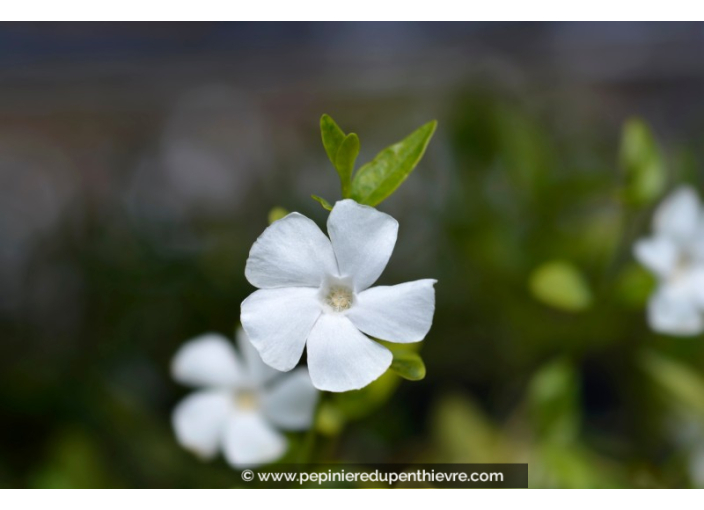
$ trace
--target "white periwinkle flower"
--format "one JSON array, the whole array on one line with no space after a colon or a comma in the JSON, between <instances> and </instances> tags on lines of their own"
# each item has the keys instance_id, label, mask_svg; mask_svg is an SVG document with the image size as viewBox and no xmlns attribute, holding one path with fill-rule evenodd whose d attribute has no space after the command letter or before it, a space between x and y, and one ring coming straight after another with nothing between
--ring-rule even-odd
<instances>
[{"instance_id":1,"label":"white periwinkle flower","mask_svg":"<svg viewBox=\"0 0 704 510\"><path fill-rule=\"evenodd\" d=\"M254 466L277 460L287 450L287 439L275 429L302 430L311 427L318 393L313 387L306 370L302 367L289 374L281 374L263 363L243 331L239 330L237 334L239 357L228 339L218 334L204 334L184 344L176 354L172 362L172 374L175 380L184 384L202 388L183 399L174 410L172 420L178 442L185 448L206 459L213 458L221 449L228 464L238 468Z\"/></svg>"},{"instance_id":2,"label":"white periwinkle flower","mask_svg":"<svg viewBox=\"0 0 704 510\"><path fill-rule=\"evenodd\" d=\"M398 222L388 215L348 199L337 202L327 221L328 239L313 221L298 213L292 213L269 226L253 245L246 264L245 275L251 284L259 288L241 304L241 323L265 362L278 370L287 371L296 366L306 345L308 369L314 386L321 390L339 392L362 388L381 376L392 363L392 352L365 335L392 342L407 343L422 341L431 327L434 310L434 280L426 279L393 286L370 287L386 267L397 238Z\"/></svg>"},{"instance_id":3,"label":"white periwinkle flower","mask_svg":"<svg viewBox=\"0 0 704 510\"><path fill-rule=\"evenodd\" d=\"M681 187L668 196L656 210L653 221L654 236L639 240L634 247L635 257L655 274L658 281L657 289L650 299L648 307L648 321L653 330L667 334L684 336L700 334L704 329L704 211L695 191L689 187Z\"/></svg>"}]
</instances>

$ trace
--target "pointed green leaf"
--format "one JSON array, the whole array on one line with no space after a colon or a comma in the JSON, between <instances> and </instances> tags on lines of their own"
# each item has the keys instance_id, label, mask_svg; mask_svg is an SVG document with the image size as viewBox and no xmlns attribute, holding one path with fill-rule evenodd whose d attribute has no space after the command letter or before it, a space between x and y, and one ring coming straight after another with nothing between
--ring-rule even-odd
<instances>
[{"instance_id":1,"label":"pointed green leaf","mask_svg":"<svg viewBox=\"0 0 704 510\"><path fill-rule=\"evenodd\" d=\"M325 114L321 117L320 124L322 141L328 157L333 165L335 165L338 151L342 143L345 138L345 134L329 115Z\"/></svg>"},{"instance_id":2,"label":"pointed green leaf","mask_svg":"<svg viewBox=\"0 0 704 510\"><path fill-rule=\"evenodd\" d=\"M548 305L562 310L575 312L583 310L589 307L592 301L592 295L587 283L579 270L570 263L562 261L551 261L540 266L530 275L529 287L535 298Z\"/></svg>"},{"instance_id":3,"label":"pointed green leaf","mask_svg":"<svg viewBox=\"0 0 704 510\"><path fill-rule=\"evenodd\" d=\"M437 125L437 121L431 121L418 129L402 141L383 150L370 162L362 166L357 172L352 184L351 198L362 204L375 206L391 195L408 176L421 159Z\"/></svg>"},{"instance_id":4,"label":"pointed green leaf","mask_svg":"<svg viewBox=\"0 0 704 510\"><path fill-rule=\"evenodd\" d=\"M426 374L426 369L422 359L417 353L406 350L398 350L393 353L393 360L391 366L392 370L405 379L413 381L422 380Z\"/></svg>"},{"instance_id":5,"label":"pointed green leaf","mask_svg":"<svg viewBox=\"0 0 704 510\"><path fill-rule=\"evenodd\" d=\"M663 160L651 130L646 123L638 119L630 119L624 124L621 142L620 155L620 164L625 175L626 185L624 192L626 200L635 205L646 205L659 197L664 190L667 178Z\"/></svg>"},{"instance_id":6,"label":"pointed green leaf","mask_svg":"<svg viewBox=\"0 0 704 510\"><path fill-rule=\"evenodd\" d=\"M316 195L311 195L311 199L312 198L316 201L321 204L323 208L331 212L332 208L332 207L330 203L325 199Z\"/></svg>"},{"instance_id":7,"label":"pointed green leaf","mask_svg":"<svg viewBox=\"0 0 704 510\"><path fill-rule=\"evenodd\" d=\"M350 198L352 177L355 162L360 150L360 144L358 136L352 132L346 136L340 145L335 158L334 165L339 175L341 181L342 193L342 198Z\"/></svg>"}]
</instances>

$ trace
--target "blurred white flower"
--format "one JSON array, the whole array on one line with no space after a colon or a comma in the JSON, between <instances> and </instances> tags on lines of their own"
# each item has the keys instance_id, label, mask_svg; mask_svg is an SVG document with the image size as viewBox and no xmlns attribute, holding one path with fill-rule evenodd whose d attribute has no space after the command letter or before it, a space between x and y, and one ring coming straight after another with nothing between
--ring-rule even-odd
<instances>
[{"instance_id":1,"label":"blurred white flower","mask_svg":"<svg viewBox=\"0 0 704 510\"><path fill-rule=\"evenodd\" d=\"M78 195L80 178L79 171L65 151L51 140L20 130L8 132L0 129L0 310L15 309L25 304L42 306L34 300L39 296L52 300L51 290L42 285L36 286L28 285L26 270L36 253L43 253L37 242L56 228L71 210L71 205ZM48 308L47 313L53 313L60 308L65 315L65 309L54 305ZM64 291L62 299L67 297Z\"/></svg>"},{"instance_id":2,"label":"blurred white flower","mask_svg":"<svg viewBox=\"0 0 704 510\"><path fill-rule=\"evenodd\" d=\"M689 187L681 187L668 196L656 210L653 221L653 236L637 241L634 247L634 255L640 262L654 273L658 281L657 289L650 299L648 307L648 320L652 329L658 332L681 336L696 335L704 331L704 211L695 191Z\"/></svg>"},{"instance_id":3,"label":"blurred white flower","mask_svg":"<svg viewBox=\"0 0 704 510\"><path fill-rule=\"evenodd\" d=\"M205 459L213 458L221 449L228 464L238 468L253 466L277 460L287 450L287 439L276 429L303 430L311 427L318 394L311 383L307 372L303 367L289 374L282 374L265 365L241 328L237 334L239 357L228 339L218 334L204 334L184 344L175 355L171 366L173 378L183 384L202 388L181 401L174 410L172 419L178 443Z\"/></svg>"},{"instance_id":4,"label":"blurred white flower","mask_svg":"<svg viewBox=\"0 0 704 510\"><path fill-rule=\"evenodd\" d=\"M398 222L390 216L350 200L342 200L335 205L328 218L329 240L313 221L298 213L292 213L268 227L253 245L244 271L250 284L260 288L241 304L241 323L265 362L278 370L287 371L296 366L306 345L308 369L314 386L321 390L339 392L362 388L381 376L392 363L391 351L364 335L399 343L422 341L431 327L435 303L433 286L436 280L426 279L393 286L370 287L382 273L391 255L397 238Z\"/></svg>"},{"instance_id":5,"label":"blurred white flower","mask_svg":"<svg viewBox=\"0 0 704 510\"><path fill-rule=\"evenodd\" d=\"M223 84L210 84L192 89L177 99L165 123L157 152L144 157L135 169L126 197L130 212L138 217L161 221L180 221L184 217L199 215L219 217L230 214L241 207L255 179L265 174L271 167L266 118L252 95Z\"/></svg>"}]
</instances>

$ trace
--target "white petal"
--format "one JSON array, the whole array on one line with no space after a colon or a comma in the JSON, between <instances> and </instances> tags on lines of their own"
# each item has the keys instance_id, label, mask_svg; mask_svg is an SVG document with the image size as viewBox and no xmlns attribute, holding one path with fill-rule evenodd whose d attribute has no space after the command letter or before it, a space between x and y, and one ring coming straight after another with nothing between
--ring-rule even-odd
<instances>
[{"instance_id":1,"label":"white petal","mask_svg":"<svg viewBox=\"0 0 704 510\"><path fill-rule=\"evenodd\" d=\"M314 386L322 391L341 392L363 388L383 374L391 364L392 355L389 350L365 336L345 316L333 314L322 314L311 332L307 344L307 358L309 372Z\"/></svg>"},{"instance_id":2,"label":"white petal","mask_svg":"<svg viewBox=\"0 0 704 510\"><path fill-rule=\"evenodd\" d=\"M234 414L228 419L224 429L223 444L223 451L225 458L229 464L236 468L252 467L275 461L283 455L287 448L287 441L285 437L274 429L267 423L261 414L254 412Z\"/></svg>"},{"instance_id":3,"label":"white petal","mask_svg":"<svg viewBox=\"0 0 704 510\"><path fill-rule=\"evenodd\" d=\"M686 273L688 274L682 276L683 281L682 284L687 286L689 295L689 297L695 305L702 311L704 311L704 265L699 264Z\"/></svg>"},{"instance_id":4,"label":"white petal","mask_svg":"<svg viewBox=\"0 0 704 510\"><path fill-rule=\"evenodd\" d=\"M657 275L661 277L665 277L674 269L678 259L678 254L679 250L677 246L670 238L663 236L657 236L638 240L634 246L634 256L638 261Z\"/></svg>"},{"instance_id":5,"label":"white petal","mask_svg":"<svg viewBox=\"0 0 704 510\"><path fill-rule=\"evenodd\" d=\"M260 386L275 377L281 374L281 372L271 367L264 362L256 348L252 345L251 341L242 327L238 327L236 332L237 344L245 366L249 382L255 386Z\"/></svg>"},{"instance_id":6,"label":"white petal","mask_svg":"<svg viewBox=\"0 0 704 510\"><path fill-rule=\"evenodd\" d=\"M292 213L269 226L255 242L251 249L245 268L245 276L252 285L259 288L304 287L319 287L326 274L337 275L337 263L329 240L312 220L298 213Z\"/></svg>"},{"instance_id":7,"label":"white petal","mask_svg":"<svg viewBox=\"0 0 704 510\"><path fill-rule=\"evenodd\" d=\"M426 279L393 286L379 286L368 289L357 295L356 304L348 311L347 316L356 327L363 332L376 338L393 342L405 343L422 341L431 327L435 306L435 299L434 286L436 280Z\"/></svg>"},{"instance_id":8,"label":"white petal","mask_svg":"<svg viewBox=\"0 0 704 510\"><path fill-rule=\"evenodd\" d=\"M657 234L666 236L678 242L688 242L696 232L700 221L700 203L696 192L690 186L683 186L671 193L662 203L657 209L654 216L654 229Z\"/></svg>"},{"instance_id":9,"label":"white petal","mask_svg":"<svg viewBox=\"0 0 704 510\"><path fill-rule=\"evenodd\" d=\"M171 370L173 378L180 383L196 386L215 387L232 387L240 383L246 376L230 341L220 334L210 333L200 336L184 344L177 352L172 361Z\"/></svg>"},{"instance_id":10,"label":"white petal","mask_svg":"<svg viewBox=\"0 0 704 510\"><path fill-rule=\"evenodd\" d=\"M366 289L376 281L383 271L391 255L397 239L398 223L394 218L378 211L372 207L361 205L352 200L347 199L336 203L328 218L327 227L338 264L340 276L352 278L357 292Z\"/></svg>"},{"instance_id":11,"label":"white petal","mask_svg":"<svg viewBox=\"0 0 704 510\"><path fill-rule=\"evenodd\" d=\"M697 263L704 264L704 214L702 214L700 218L699 226L696 233L692 239L690 244L691 254L694 259Z\"/></svg>"},{"instance_id":12,"label":"white petal","mask_svg":"<svg viewBox=\"0 0 704 510\"><path fill-rule=\"evenodd\" d=\"M308 371L304 368L299 368L275 381L271 389L265 392L263 399L263 405L264 413L269 420L280 428L291 430L303 430L309 428L313 422L315 408L318 398L318 392L313 386Z\"/></svg>"},{"instance_id":13,"label":"white petal","mask_svg":"<svg viewBox=\"0 0 704 510\"><path fill-rule=\"evenodd\" d=\"M189 395L178 404L172 415L172 422L178 442L183 447L206 459L213 458L219 449L223 429L229 414L232 409L229 393L225 391L200 391Z\"/></svg>"},{"instance_id":14,"label":"white petal","mask_svg":"<svg viewBox=\"0 0 704 510\"><path fill-rule=\"evenodd\" d=\"M687 292L683 291L681 287L662 287L651 297L648 307L648 318L651 328L657 332L679 336L690 336L700 334L704 328L704 323L701 312L690 298Z\"/></svg>"},{"instance_id":15,"label":"white petal","mask_svg":"<svg viewBox=\"0 0 704 510\"><path fill-rule=\"evenodd\" d=\"M288 371L295 367L301 357L306 340L313 326L321 313L321 306L317 298L318 288L288 288L259 290L250 295L241 305L241 323L251 342L258 351L266 364L280 371Z\"/></svg>"}]
</instances>

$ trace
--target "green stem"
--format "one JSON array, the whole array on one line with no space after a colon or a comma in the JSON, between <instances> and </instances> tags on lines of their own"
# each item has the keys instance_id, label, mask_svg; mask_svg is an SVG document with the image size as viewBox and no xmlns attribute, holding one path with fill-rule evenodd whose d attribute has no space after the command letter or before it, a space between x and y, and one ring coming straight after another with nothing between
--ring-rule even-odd
<instances>
[{"instance_id":1,"label":"green stem","mask_svg":"<svg viewBox=\"0 0 704 510\"><path fill-rule=\"evenodd\" d=\"M346 179L348 180L341 179L341 189L342 199L346 199L351 197L351 192L352 184L351 179Z\"/></svg>"},{"instance_id":2,"label":"green stem","mask_svg":"<svg viewBox=\"0 0 704 510\"><path fill-rule=\"evenodd\" d=\"M313 423L306 433L300 451L298 458L298 462L303 464L312 462L314 454L314 449L316 441L316 428L322 404L326 394L325 392L320 392L320 396L314 413Z\"/></svg>"}]
</instances>

